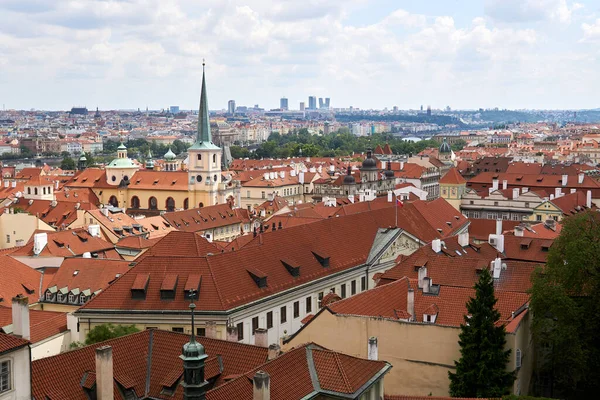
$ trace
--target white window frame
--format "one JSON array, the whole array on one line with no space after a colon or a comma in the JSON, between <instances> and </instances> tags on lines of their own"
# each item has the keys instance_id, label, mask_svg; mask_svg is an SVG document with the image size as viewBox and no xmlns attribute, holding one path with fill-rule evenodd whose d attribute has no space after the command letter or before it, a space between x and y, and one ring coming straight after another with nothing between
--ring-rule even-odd
<instances>
[{"instance_id":1,"label":"white window frame","mask_svg":"<svg viewBox=\"0 0 600 400\"><path fill-rule=\"evenodd\" d=\"M0 363L0 393L4 393L8 392L12 390L12 371L11 360L5 360Z\"/></svg>"}]
</instances>

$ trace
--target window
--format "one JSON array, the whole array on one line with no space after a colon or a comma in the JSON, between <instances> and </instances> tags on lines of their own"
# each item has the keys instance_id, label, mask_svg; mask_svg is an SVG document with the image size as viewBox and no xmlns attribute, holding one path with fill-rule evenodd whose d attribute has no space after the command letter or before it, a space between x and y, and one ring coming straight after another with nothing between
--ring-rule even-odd
<instances>
[{"instance_id":1,"label":"window","mask_svg":"<svg viewBox=\"0 0 600 400\"><path fill-rule=\"evenodd\" d=\"M252 318L252 335L254 335L257 328L258 329L259 327L259 320L258 316Z\"/></svg>"},{"instance_id":2,"label":"window","mask_svg":"<svg viewBox=\"0 0 600 400\"><path fill-rule=\"evenodd\" d=\"M354 280L352 281L351 282L351 295L355 295L356 293L356 281Z\"/></svg>"},{"instance_id":3,"label":"window","mask_svg":"<svg viewBox=\"0 0 600 400\"><path fill-rule=\"evenodd\" d=\"M28 187L27 190L28 194L31 194L31 187Z\"/></svg>"},{"instance_id":4,"label":"window","mask_svg":"<svg viewBox=\"0 0 600 400\"><path fill-rule=\"evenodd\" d=\"M330 292L335 294L336 292L335 286L334 288L333 286L330 290Z\"/></svg>"},{"instance_id":5,"label":"window","mask_svg":"<svg viewBox=\"0 0 600 400\"><path fill-rule=\"evenodd\" d=\"M202 160L202 155L201 154L197 154L197 160L200 161Z\"/></svg>"},{"instance_id":6,"label":"window","mask_svg":"<svg viewBox=\"0 0 600 400\"><path fill-rule=\"evenodd\" d=\"M217 162L217 158L216 154L213 154L213 163L216 163Z\"/></svg>"},{"instance_id":7,"label":"window","mask_svg":"<svg viewBox=\"0 0 600 400\"><path fill-rule=\"evenodd\" d=\"M494 203L494 206L498 206L498 202L496 200Z\"/></svg>"},{"instance_id":8,"label":"window","mask_svg":"<svg viewBox=\"0 0 600 400\"><path fill-rule=\"evenodd\" d=\"M306 307L305 305L306 312L307 314L312 312L312 297L310 296L306 298Z\"/></svg>"},{"instance_id":9,"label":"window","mask_svg":"<svg viewBox=\"0 0 600 400\"><path fill-rule=\"evenodd\" d=\"M244 340L244 332L243 323L238 323L237 326L237 331L238 341L240 341Z\"/></svg>"},{"instance_id":10,"label":"window","mask_svg":"<svg viewBox=\"0 0 600 400\"><path fill-rule=\"evenodd\" d=\"M273 326L273 313L274 312L270 311L268 312L267 313L267 329L271 329Z\"/></svg>"},{"instance_id":11,"label":"window","mask_svg":"<svg viewBox=\"0 0 600 400\"><path fill-rule=\"evenodd\" d=\"M175 210L175 202L173 198L172 197L168 197L166 201L166 210L171 212Z\"/></svg>"},{"instance_id":12,"label":"window","mask_svg":"<svg viewBox=\"0 0 600 400\"><path fill-rule=\"evenodd\" d=\"M185 198L183 204L184 211L185 209L186 211L189 207L189 199L187 198Z\"/></svg>"},{"instance_id":13,"label":"window","mask_svg":"<svg viewBox=\"0 0 600 400\"><path fill-rule=\"evenodd\" d=\"M10 235L6 235L6 243L10 243L11 239Z\"/></svg>"},{"instance_id":14,"label":"window","mask_svg":"<svg viewBox=\"0 0 600 400\"><path fill-rule=\"evenodd\" d=\"M286 306L282 306L280 310L280 323L283 324L287 322L287 310Z\"/></svg>"},{"instance_id":15,"label":"window","mask_svg":"<svg viewBox=\"0 0 600 400\"><path fill-rule=\"evenodd\" d=\"M157 208L157 199L154 197L150 197L148 201L148 208L152 210L156 210Z\"/></svg>"},{"instance_id":16,"label":"window","mask_svg":"<svg viewBox=\"0 0 600 400\"><path fill-rule=\"evenodd\" d=\"M34 194L37 195L38 195L38 188L36 188L38 187L34 188Z\"/></svg>"},{"instance_id":17,"label":"window","mask_svg":"<svg viewBox=\"0 0 600 400\"><path fill-rule=\"evenodd\" d=\"M62 293L58 293L57 297L57 301L59 302L63 302L64 300L64 295Z\"/></svg>"},{"instance_id":18,"label":"window","mask_svg":"<svg viewBox=\"0 0 600 400\"><path fill-rule=\"evenodd\" d=\"M77 299L77 297L74 293L70 293L68 297L68 302L71 303L76 303Z\"/></svg>"},{"instance_id":19,"label":"window","mask_svg":"<svg viewBox=\"0 0 600 400\"><path fill-rule=\"evenodd\" d=\"M206 329L204 328L196 328L196 334L197 336L202 337L206 336Z\"/></svg>"},{"instance_id":20,"label":"window","mask_svg":"<svg viewBox=\"0 0 600 400\"><path fill-rule=\"evenodd\" d=\"M140 201L138 197L137 196L133 196L131 199L131 208L138 209L140 208Z\"/></svg>"},{"instance_id":21,"label":"window","mask_svg":"<svg viewBox=\"0 0 600 400\"><path fill-rule=\"evenodd\" d=\"M367 287L366 277L364 276L362 277L361 278L361 291L365 291Z\"/></svg>"},{"instance_id":22,"label":"window","mask_svg":"<svg viewBox=\"0 0 600 400\"><path fill-rule=\"evenodd\" d=\"M249 198L251 197L251 196L249 189L247 192L247 196L245 197Z\"/></svg>"},{"instance_id":23,"label":"window","mask_svg":"<svg viewBox=\"0 0 600 400\"><path fill-rule=\"evenodd\" d=\"M342 284L341 287L341 298L346 298L346 284Z\"/></svg>"},{"instance_id":24,"label":"window","mask_svg":"<svg viewBox=\"0 0 600 400\"><path fill-rule=\"evenodd\" d=\"M525 208L529 208L530 207L530 203L529 202L525 202Z\"/></svg>"},{"instance_id":25,"label":"window","mask_svg":"<svg viewBox=\"0 0 600 400\"><path fill-rule=\"evenodd\" d=\"M294 318L298 318L300 314L300 306L299 301L297 301L293 303L293 314Z\"/></svg>"},{"instance_id":26,"label":"window","mask_svg":"<svg viewBox=\"0 0 600 400\"><path fill-rule=\"evenodd\" d=\"M261 198L264 199L265 199L265 193L263 190L261 193Z\"/></svg>"},{"instance_id":27,"label":"window","mask_svg":"<svg viewBox=\"0 0 600 400\"><path fill-rule=\"evenodd\" d=\"M183 327L173 327L172 330L174 332L183 333L184 331Z\"/></svg>"},{"instance_id":28,"label":"window","mask_svg":"<svg viewBox=\"0 0 600 400\"><path fill-rule=\"evenodd\" d=\"M322 300L324 296L324 293L323 292L319 292L318 297L318 304L319 310L322 306Z\"/></svg>"},{"instance_id":29,"label":"window","mask_svg":"<svg viewBox=\"0 0 600 400\"><path fill-rule=\"evenodd\" d=\"M3 361L0 365L0 393L2 393L11 390L11 368L10 361Z\"/></svg>"},{"instance_id":30,"label":"window","mask_svg":"<svg viewBox=\"0 0 600 400\"><path fill-rule=\"evenodd\" d=\"M536 215L536 221L542 221L542 215Z\"/></svg>"},{"instance_id":31,"label":"window","mask_svg":"<svg viewBox=\"0 0 600 400\"><path fill-rule=\"evenodd\" d=\"M113 195L109 199L109 204L114 207L118 207L118 201L117 197Z\"/></svg>"}]
</instances>

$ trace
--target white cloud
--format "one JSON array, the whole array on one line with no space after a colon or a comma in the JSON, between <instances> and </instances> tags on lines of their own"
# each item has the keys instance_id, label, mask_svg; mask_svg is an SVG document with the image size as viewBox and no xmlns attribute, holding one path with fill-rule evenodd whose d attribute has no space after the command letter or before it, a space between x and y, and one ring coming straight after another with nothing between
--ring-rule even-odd
<instances>
[{"instance_id":1,"label":"white cloud","mask_svg":"<svg viewBox=\"0 0 600 400\"><path fill-rule=\"evenodd\" d=\"M12 95L5 103L18 101L21 108L40 107L67 108L71 105L97 102L106 107L152 106L163 107L167 104L196 105L202 59L207 58L211 106L220 109L232 97L242 104L272 105L285 93L294 104L309 95L331 96L335 106L381 107L396 104L407 107L429 102L473 107L530 101L534 107L536 99L528 95L536 90L532 85L543 87L560 85L578 55L574 50L567 59L545 49L553 23L571 20L577 4L550 0L524 0L520 18L546 19L551 29L545 32L539 24L520 26L497 23L496 17L507 14L489 12L497 2L488 2L488 17L480 16L459 24L452 16L416 14L404 9L392 10L366 24L348 22L353 8L371 6L366 1L308 0L302 4L295 1L191 0L57 1L35 13L30 10L39 6L37 0L11 0L0 5L0 49L1 83ZM598 20L594 25L582 25L585 40L596 38L600 24ZM561 69L544 65L561 58ZM36 97L26 93L27 84L36 89ZM597 82L595 75L586 71L587 82Z\"/></svg>"},{"instance_id":2,"label":"white cloud","mask_svg":"<svg viewBox=\"0 0 600 400\"><path fill-rule=\"evenodd\" d=\"M590 24L584 22L581 27L583 31L583 36L581 41L586 42L596 41L600 41L600 17L595 22Z\"/></svg>"}]
</instances>

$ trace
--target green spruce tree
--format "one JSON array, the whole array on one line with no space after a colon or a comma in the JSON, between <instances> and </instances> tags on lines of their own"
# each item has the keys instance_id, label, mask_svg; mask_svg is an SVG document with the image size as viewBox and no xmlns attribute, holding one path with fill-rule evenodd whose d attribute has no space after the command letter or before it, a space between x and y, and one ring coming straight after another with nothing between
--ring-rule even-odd
<instances>
[{"instance_id":1,"label":"green spruce tree","mask_svg":"<svg viewBox=\"0 0 600 400\"><path fill-rule=\"evenodd\" d=\"M485 397L496 398L509 393L509 389L514 381L514 373L506 370L510 355L510 350L505 350L505 329L503 325L496 325L500 318L500 313L495 307L497 300L494 293L493 279L488 269L484 269L480 275L479 281L475 285L475 297L470 299L467 304L467 314L464 324L461 324L461 332L459 336L459 344L461 348L461 357L459 361L455 361L456 373L449 372L450 386L450 393L452 397Z\"/></svg>"}]
</instances>

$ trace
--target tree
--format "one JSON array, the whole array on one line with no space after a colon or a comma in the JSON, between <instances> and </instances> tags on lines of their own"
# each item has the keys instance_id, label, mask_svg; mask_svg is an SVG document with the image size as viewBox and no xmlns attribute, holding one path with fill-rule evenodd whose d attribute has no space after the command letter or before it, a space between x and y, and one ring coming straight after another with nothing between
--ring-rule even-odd
<instances>
[{"instance_id":1,"label":"tree","mask_svg":"<svg viewBox=\"0 0 600 400\"><path fill-rule=\"evenodd\" d=\"M475 297L470 299L467 303L467 314L464 319L459 336L459 344L461 348L461 359L455 363L456 373L449 372L450 384L450 393L452 397L485 397L496 398L509 393L509 388L515 378L514 373L506 370L510 355L510 350L504 350L506 341L504 325L497 325L500 318L500 313L495 307L497 300L494 293L493 279L488 269L484 268L480 275L479 280L475 285Z\"/></svg>"},{"instance_id":2,"label":"tree","mask_svg":"<svg viewBox=\"0 0 600 400\"><path fill-rule=\"evenodd\" d=\"M119 337L132 333L139 332L139 329L134 326L136 325L114 325L110 323L99 325L90 330L85 340L85 344L88 345Z\"/></svg>"},{"instance_id":3,"label":"tree","mask_svg":"<svg viewBox=\"0 0 600 400\"><path fill-rule=\"evenodd\" d=\"M74 160L70 157L64 157L62 161L60 167L61 169L66 170L75 170L76 168L76 164Z\"/></svg>"},{"instance_id":4,"label":"tree","mask_svg":"<svg viewBox=\"0 0 600 400\"><path fill-rule=\"evenodd\" d=\"M554 242L550 249L544 270L538 269L532 277L533 282L530 307L533 314L533 336L536 347L539 368L536 372L536 377L548 379L551 383L549 396L553 397L558 396L565 398L595 398L600 387L600 216L594 210L568 217L564 220L561 234Z\"/></svg>"}]
</instances>

